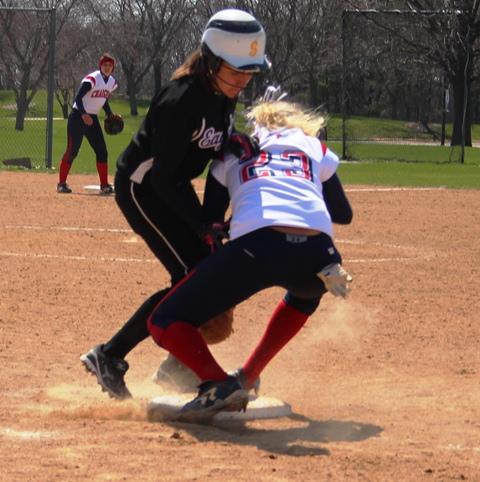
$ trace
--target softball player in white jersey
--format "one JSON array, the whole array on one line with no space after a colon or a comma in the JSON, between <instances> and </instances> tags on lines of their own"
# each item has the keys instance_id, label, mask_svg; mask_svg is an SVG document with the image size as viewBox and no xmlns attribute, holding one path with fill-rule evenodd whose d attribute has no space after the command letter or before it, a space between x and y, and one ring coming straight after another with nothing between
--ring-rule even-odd
<instances>
[{"instance_id":1,"label":"softball player in white jersey","mask_svg":"<svg viewBox=\"0 0 480 482\"><path fill-rule=\"evenodd\" d=\"M232 206L231 239L224 247L203 261L160 302L148 322L151 335L158 344L195 372L202 382L197 396L179 411L178 418L187 421L209 418L221 410L235 411L244 408L248 402L248 392L269 362L302 327L317 307L323 294L328 290L335 295L345 297L350 278L341 265L341 256L334 244L332 222L349 223L353 213L335 172L339 162L337 156L323 145L314 135L322 125L322 119L286 102L273 102L259 105L249 114L257 126L255 133L258 137L261 150L259 157L244 161L228 155L223 161L215 161L211 168L205 194L205 209L212 222L222 220L227 206L223 201L227 190ZM257 292L273 286L283 287L288 291L272 316L263 337L243 366L235 375L228 374L217 362L197 330L213 316L247 299Z\"/></svg>"},{"instance_id":2,"label":"softball player in white jersey","mask_svg":"<svg viewBox=\"0 0 480 482\"><path fill-rule=\"evenodd\" d=\"M108 181L108 153L103 133L97 116L102 107L108 116L113 114L108 102L108 99L112 92L117 89L118 85L112 74L115 66L115 60L110 54L102 54L99 63L99 69L85 76L82 80L81 85L75 97L72 110L69 116L67 124L67 148L61 160L59 170L59 179L56 192L66 194L73 192L67 183L67 178L73 162L78 154L84 135L96 154L96 165L100 181L100 193L108 195L114 192Z\"/></svg>"}]
</instances>

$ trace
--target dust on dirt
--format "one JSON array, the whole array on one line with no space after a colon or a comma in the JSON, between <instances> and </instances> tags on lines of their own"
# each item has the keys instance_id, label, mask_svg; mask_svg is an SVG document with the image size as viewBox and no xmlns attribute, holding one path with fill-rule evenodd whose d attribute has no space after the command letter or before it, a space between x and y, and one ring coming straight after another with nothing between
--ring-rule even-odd
<instances>
[{"instance_id":1,"label":"dust on dirt","mask_svg":"<svg viewBox=\"0 0 480 482\"><path fill-rule=\"evenodd\" d=\"M480 263L480 194L473 190L414 190L382 191L360 186L346 186L355 212L352 226L336 226L336 239L346 267L354 278L352 297L345 303L327 295L302 331L262 374L262 395L279 398L291 404L295 414L287 418L208 426L147 422L145 408L149 400L163 392L150 378L166 354L148 339L127 356L131 367L125 379L135 398L123 404L109 399L82 367L78 357L93 345L107 340L149 295L169 282L165 271L127 225L111 197L102 197L82 187L97 182L95 176L71 175L72 195L57 195L55 175L0 171L1 232L0 370L0 443L2 481L90 480L168 481L395 480L480 480L480 303L476 288ZM228 341L211 348L227 370L240 366L259 338L271 313L284 293L271 288L236 308L235 333Z\"/></svg>"}]
</instances>

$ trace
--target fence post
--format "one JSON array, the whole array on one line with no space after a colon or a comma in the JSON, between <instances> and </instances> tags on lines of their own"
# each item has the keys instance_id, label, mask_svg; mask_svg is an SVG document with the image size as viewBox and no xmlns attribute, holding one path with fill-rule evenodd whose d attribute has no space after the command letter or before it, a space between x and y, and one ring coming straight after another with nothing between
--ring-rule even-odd
<instances>
[{"instance_id":1,"label":"fence post","mask_svg":"<svg viewBox=\"0 0 480 482\"><path fill-rule=\"evenodd\" d=\"M341 98L342 108L342 159L346 159L346 103L345 80L346 73L345 56L345 49L346 41L345 37L346 33L346 17L348 12L345 9L342 13L342 55L342 67L341 86L342 94Z\"/></svg>"},{"instance_id":2,"label":"fence post","mask_svg":"<svg viewBox=\"0 0 480 482\"><path fill-rule=\"evenodd\" d=\"M55 49L56 25L56 9L53 7L50 11L49 47L48 62L48 74L47 97L47 118L46 141L46 169L52 169L52 155L53 133L53 99L55 86L54 79Z\"/></svg>"}]
</instances>

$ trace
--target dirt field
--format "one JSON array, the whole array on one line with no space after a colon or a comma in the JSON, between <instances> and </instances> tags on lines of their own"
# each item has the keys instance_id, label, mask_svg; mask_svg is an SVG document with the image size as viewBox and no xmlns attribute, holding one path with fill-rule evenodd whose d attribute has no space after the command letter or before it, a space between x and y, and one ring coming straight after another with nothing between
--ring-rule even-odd
<instances>
[{"instance_id":1,"label":"dirt field","mask_svg":"<svg viewBox=\"0 0 480 482\"><path fill-rule=\"evenodd\" d=\"M283 399L292 405L294 417L214 426L148 423L144 409L149 399L163 392L150 379L165 353L148 339L127 357L131 367L125 379L135 398L129 403L110 401L79 363L79 356L93 345L107 340L149 294L167 284L166 272L128 228L113 200L82 189L97 182L96 176L71 176L73 195L56 195L56 175L4 172L0 174L0 290L0 460L1 481L188 481L320 481L420 481L480 480L480 306L478 288L480 257L480 192L452 190L385 190L356 186L347 186L355 215L352 226L336 228L337 244L355 281L349 301L338 301L328 294L308 324L262 374L262 394ZM236 332L230 340L213 348L226 369L239 367L255 344L283 291L275 289L260 294L236 309Z\"/></svg>"}]
</instances>

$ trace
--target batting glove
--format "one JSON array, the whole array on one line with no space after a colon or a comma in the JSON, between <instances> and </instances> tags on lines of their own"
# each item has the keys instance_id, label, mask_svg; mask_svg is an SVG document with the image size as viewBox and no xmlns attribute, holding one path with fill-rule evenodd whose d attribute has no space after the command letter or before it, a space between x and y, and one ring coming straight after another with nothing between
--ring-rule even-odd
<instances>
[{"instance_id":1,"label":"batting glove","mask_svg":"<svg viewBox=\"0 0 480 482\"><path fill-rule=\"evenodd\" d=\"M233 154L242 161L245 161L254 157L258 156L260 152L260 148L257 139L246 134L242 133L234 132L230 137L227 148Z\"/></svg>"},{"instance_id":2,"label":"batting glove","mask_svg":"<svg viewBox=\"0 0 480 482\"><path fill-rule=\"evenodd\" d=\"M223 239L229 239L229 221L226 222L215 222L208 225L203 228L200 233L200 236L202 240L207 246L212 254L214 253L223 247Z\"/></svg>"},{"instance_id":3,"label":"batting glove","mask_svg":"<svg viewBox=\"0 0 480 482\"><path fill-rule=\"evenodd\" d=\"M317 275L323 282L327 290L335 296L338 297L346 298L351 290L348 284L352 282L353 279L339 263L335 263L327 266L320 271Z\"/></svg>"}]
</instances>

